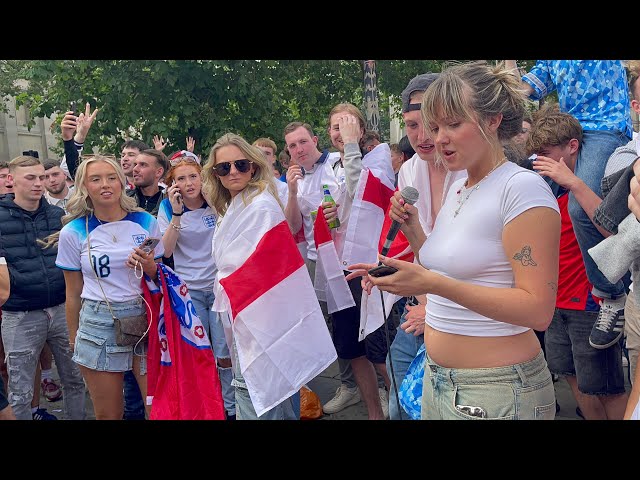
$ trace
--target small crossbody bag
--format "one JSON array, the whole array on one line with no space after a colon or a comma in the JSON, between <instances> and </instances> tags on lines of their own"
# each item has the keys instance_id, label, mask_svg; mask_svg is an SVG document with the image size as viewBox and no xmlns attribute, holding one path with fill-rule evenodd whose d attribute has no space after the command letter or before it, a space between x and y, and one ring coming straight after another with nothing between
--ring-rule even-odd
<instances>
[{"instance_id":1,"label":"small crossbody bag","mask_svg":"<svg viewBox=\"0 0 640 480\"><path fill-rule=\"evenodd\" d=\"M95 269L90 265L101 290L105 301L113 318L115 330L116 344L119 346L135 346L145 336L149 327L146 311L142 314L138 315L119 318L115 315L105 293ZM90 264L91 262L91 245L88 224L88 215L86 219L87 234L88 254Z\"/></svg>"}]
</instances>

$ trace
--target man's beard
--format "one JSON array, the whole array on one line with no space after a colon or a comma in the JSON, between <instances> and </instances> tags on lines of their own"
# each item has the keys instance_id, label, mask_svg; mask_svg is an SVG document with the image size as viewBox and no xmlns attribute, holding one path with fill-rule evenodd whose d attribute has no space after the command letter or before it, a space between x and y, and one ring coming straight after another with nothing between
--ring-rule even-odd
<instances>
[{"instance_id":1,"label":"man's beard","mask_svg":"<svg viewBox=\"0 0 640 480\"><path fill-rule=\"evenodd\" d=\"M55 195L59 194L64 191L65 187L66 187L66 183L63 183L58 186L54 188L47 187L46 190L51 194Z\"/></svg>"}]
</instances>

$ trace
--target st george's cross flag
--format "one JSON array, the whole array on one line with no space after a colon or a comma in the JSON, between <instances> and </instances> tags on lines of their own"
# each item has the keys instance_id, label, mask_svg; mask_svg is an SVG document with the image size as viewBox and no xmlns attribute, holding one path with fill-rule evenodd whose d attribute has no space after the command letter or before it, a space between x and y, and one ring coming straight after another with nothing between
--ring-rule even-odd
<instances>
[{"instance_id":1,"label":"st george's cross flag","mask_svg":"<svg viewBox=\"0 0 640 480\"><path fill-rule=\"evenodd\" d=\"M315 239L318 250L318 258L315 283L320 298L322 299L322 287L326 286L326 299L329 312L337 311L356 305L342 273L348 265L358 263L373 263L377 262L378 241L390 200L393 194L395 177L391 164L390 148L385 142L377 146L362 159L362 168L353 200L343 199L343 208L349 211L348 218L340 221L347 221L346 230L340 229L334 234L336 238L329 236L325 220L318 215L314 228Z\"/></svg>"},{"instance_id":2,"label":"st george's cross flag","mask_svg":"<svg viewBox=\"0 0 640 480\"><path fill-rule=\"evenodd\" d=\"M218 269L216 277L214 310L228 313L232 323L232 334L237 350L240 369L246 384L258 417L291 396L335 361L337 355L304 262L300 254L280 206L269 192L246 189L233 198L214 235L212 252Z\"/></svg>"},{"instance_id":3,"label":"st george's cross flag","mask_svg":"<svg viewBox=\"0 0 640 480\"><path fill-rule=\"evenodd\" d=\"M382 302L378 288L374 286L370 295L363 291L361 302L361 308L359 338L360 342L369 334L376 330L383 325L383 319L388 317L394 304L403 297L387 292L382 292L385 308L384 318L382 308ZM399 230L390 247L386 257L398 259L409 262L414 262L414 255L409 243L404 234ZM385 216L377 250L381 252L392 223L388 213L391 207L390 203Z\"/></svg>"},{"instance_id":4,"label":"st george's cross flag","mask_svg":"<svg viewBox=\"0 0 640 480\"><path fill-rule=\"evenodd\" d=\"M377 263L378 242L390 201L395 189L394 185L395 177L391 163L390 147L386 143L382 143L377 146L362 159L362 169L352 204L343 248L341 253L341 259L344 266L357 263Z\"/></svg>"},{"instance_id":5,"label":"st george's cross flag","mask_svg":"<svg viewBox=\"0 0 640 480\"><path fill-rule=\"evenodd\" d=\"M147 277L142 283L143 291L147 306L147 316L150 321L148 355L147 403L151 405L150 420L224 420L225 416L220 383L213 351L201 321L197 314L185 283L173 270L163 264L157 264L159 288Z\"/></svg>"},{"instance_id":6,"label":"st george's cross flag","mask_svg":"<svg viewBox=\"0 0 640 480\"><path fill-rule=\"evenodd\" d=\"M319 206L314 225L314 240L317 252L317 258L314 284L318 299L327 303L328 313L333 313L356 305L344 274L329 227L323 213L323 208Z\"/></svg>"}]
</instances>

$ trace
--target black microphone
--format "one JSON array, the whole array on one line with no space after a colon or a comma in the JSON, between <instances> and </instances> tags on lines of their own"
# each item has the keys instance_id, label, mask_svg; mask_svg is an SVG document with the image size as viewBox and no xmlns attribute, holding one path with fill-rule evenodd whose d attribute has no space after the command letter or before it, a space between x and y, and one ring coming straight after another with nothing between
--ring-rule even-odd
<instances>
[{"instance_id":1,"label":"black microphone","mask_svg":"<svg viewBox=\"0 0 640 480\"><path fill-rule=\"evenodd\" d=\"M394 220L387 234L385 242L381 251L381 255L386 256L390 248L392 243L397 235L399 230L401 226L401 223L395 220ZM407 186L402 189L400 193L406 204L414 205L419 198L419 194L418 190L411 186Z\"/></svg>"}]
</instances>

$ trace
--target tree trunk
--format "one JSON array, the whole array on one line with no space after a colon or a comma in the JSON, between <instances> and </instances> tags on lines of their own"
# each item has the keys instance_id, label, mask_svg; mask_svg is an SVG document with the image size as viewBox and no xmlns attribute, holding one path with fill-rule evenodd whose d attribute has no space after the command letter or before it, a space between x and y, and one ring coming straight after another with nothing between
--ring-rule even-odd
<instances>
[{"instance_id":1,"label":"tree trunk","mask_svg":"<svg viewBox=\"0 0 640 480\"><path fill-rule=\"evenodd\" d=\"M375 60L366 60L364 63L364 106L367 130L379 132L379 128L380 116L378 102L377 80L375 64Z\"/></svg>"}]
</instances>

